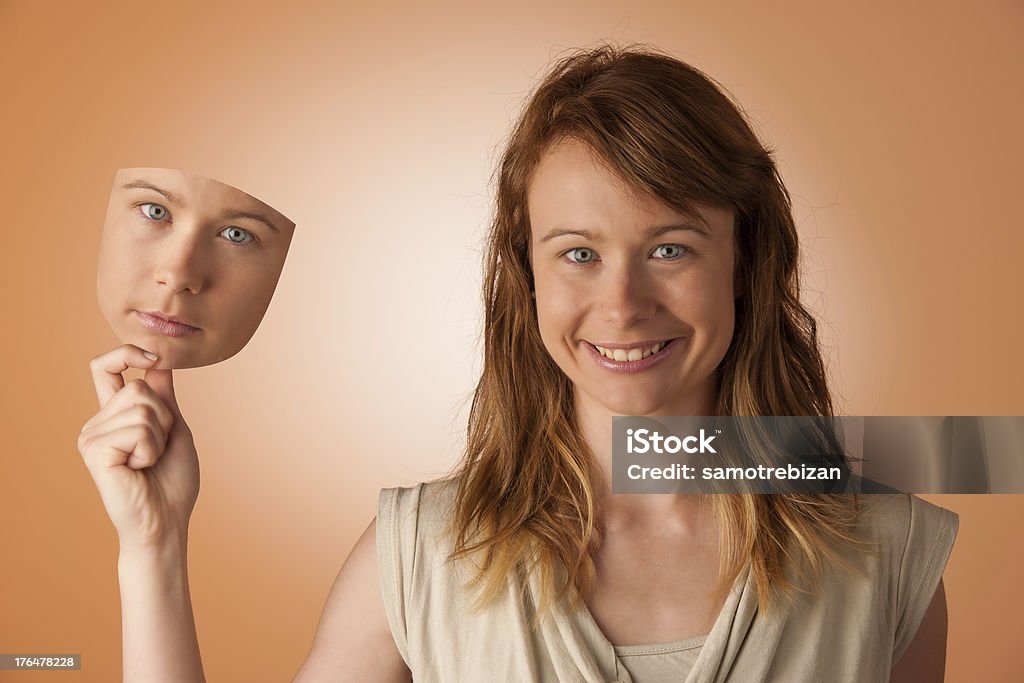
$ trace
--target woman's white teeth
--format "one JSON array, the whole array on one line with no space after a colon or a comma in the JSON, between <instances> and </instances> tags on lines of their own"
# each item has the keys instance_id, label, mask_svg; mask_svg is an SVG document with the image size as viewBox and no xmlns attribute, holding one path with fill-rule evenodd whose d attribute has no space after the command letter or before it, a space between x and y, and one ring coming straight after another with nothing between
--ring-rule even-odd
<instances>
[{"instance_id":1,"label":"woman's white teeth","mask_svg":"<svg viewBox=\"0 0 1024 683\"><path fill-rule=\"evenodd\" d=\"M668 342L660 342L648 348L633 348L628 350L622 349L609 349L595 345L601 354L610 359L621 362L628 361L638 361L660 351Z\"/></svg>"}]
</instances>

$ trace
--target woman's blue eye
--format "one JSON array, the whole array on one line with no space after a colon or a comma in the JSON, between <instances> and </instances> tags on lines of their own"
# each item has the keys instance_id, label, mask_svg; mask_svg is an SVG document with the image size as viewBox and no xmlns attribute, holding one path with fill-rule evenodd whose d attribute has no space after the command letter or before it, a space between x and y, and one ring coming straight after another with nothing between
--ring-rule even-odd
<instances>
[{"instance_id":1,"label":"woman's blue eye","mask_svg":"<svg viewBox=\"0 0 1024 683\"><path fill-rule=\"evenodd\" d=\"M255 240L255 237L249 232L241 228L234 226L230 226L223 229L219 234L223 235L231 242L237 244L248 244Z\"/></svg>"},{"instance_id":2,"label":"woman's blue eye","mask_svg":"<svg viewBox=\"0 0 1024 683\"><path fill-rule=\"evenodd\" d=\"M591 249L587 248L574 248L565 253L568 257L569 255L570 261L577 263L588 263L594 260L596 256L595 252Z\"/></svg>"},{"instance_id":3,"label":"woman's blue eye","mask_svg":"<svg viewBox=\"0 0 1024 683\"><path fill-rule=\"evenodd\" d=\"M673 260L681 257L686 252L686 247L676 244L664 244L657 247L656 246L655 253L659 258L667 260Z\"/></svg>"},{"instance_id":4,"label":"woman's blue eye","mask_svg":"<svg viewBox=\"0 0 1024 683\"><path fill-rule=\"evenodd\" d=\"M152 203L144 203L138 206L145 217L155 221L164 221L169 215L169 210L160 204Z\"/></svg>"}]
</instances>

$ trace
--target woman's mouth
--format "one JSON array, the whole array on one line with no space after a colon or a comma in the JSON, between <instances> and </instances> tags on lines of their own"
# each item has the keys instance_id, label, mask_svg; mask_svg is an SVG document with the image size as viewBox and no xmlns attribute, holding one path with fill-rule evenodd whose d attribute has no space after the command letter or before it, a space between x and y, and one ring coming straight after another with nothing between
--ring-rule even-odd
<instances>
[{"instance_id":1,"label":"woman's mouth","mask_svg":"<svg viewBox=\"0 0 1024 683\"><path fill-rule=\"evenodd\" d=\"M682 338L673 338L657 342L613 348L584 341L583 346L594 359L603 367L618 372L633 373L645 370L661 361Z\"/></svg>"},{"instance_id":2,"label":"woman's mouth","mask_svg":"<svg viewBox=\"0 0 1024 683\"><path fill-rule=\"evenodd\" d=\"M141 324L149 330L160 335L172 337L181 337L190 335L200 331L200 328L181 322L162 317L163 314L134 310L134 314Z\"/></svg>"}]
</instances>

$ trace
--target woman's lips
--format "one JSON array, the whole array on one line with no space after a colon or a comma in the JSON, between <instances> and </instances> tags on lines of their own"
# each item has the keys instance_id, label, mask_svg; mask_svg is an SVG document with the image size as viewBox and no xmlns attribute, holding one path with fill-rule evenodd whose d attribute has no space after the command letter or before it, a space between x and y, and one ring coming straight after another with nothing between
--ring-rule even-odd
<instances>
[{"instance_id":1,"label":"woman's lips","mask_svg":"<svg viewBox=\"0 0 1024 683\"><path fill-rule=\"evenodd\" d=\"M191 335L201 330L199 328L180 322L166 319L158 314L139 311L137 310L133 312L142 325L151 331L164 336L175 337L181 337Z\"/></svg>"},{"instance_id":2,"label":"woman's lips","mask_svg":"<svg viewBox=\"0 0 1024 683\"><path fill-rule=\"evenodd\" d=\"M612 371L625 374L632 374L644 371L659 363L687 338L679 337L669 341L656 353L637 361L614 361L603 355L590 343L585 341L581 342L588 353L600 366Z\"/></svg>"}]
</instances>

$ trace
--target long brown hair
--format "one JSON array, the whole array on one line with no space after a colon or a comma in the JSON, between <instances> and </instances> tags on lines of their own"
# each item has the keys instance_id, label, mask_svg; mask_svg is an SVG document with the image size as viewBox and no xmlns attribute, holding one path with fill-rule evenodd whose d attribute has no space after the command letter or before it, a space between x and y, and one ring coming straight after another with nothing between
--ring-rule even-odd
<instances>
[{"instance_id":1,"label":"long brown hair","mask_svg":"<svg viewBox=\"0 0 1024 683\"><path fill-rule=\"evenodd\" d=\"M733 102L702 72L676 59L648 49L604 47L572 54L558 62L534 91L511 134L498 170L496 209L487 244L484 285L484 366L471 406L466 453L458 472L454 514L455 558L474 558L480 607L498 595L514 572L539 571L542 589L539 614L568 591L575 602L589 593L596 579L592 554L600 542L594 463L574 419L573 385L545 351L533 303L527 189L541 157L555 142L569 137L585 143L636 191L655 197L678 211L692 213L695 202L735 209L735 249L741 295L735 300L735 336L719 367L718 415L832 416L833 406L817 341L815 319L799 302L798 239L789 198L772 157ZM833 545L855 541L856 500L849 496L779 495L712 495L721 530L721 586L727 585L749 560L759 599L766 605L783 592L817 580L826 561L839 561ZM786 576L789 566L797 570L797 582Z\"/></svg>"}]
</instances>

